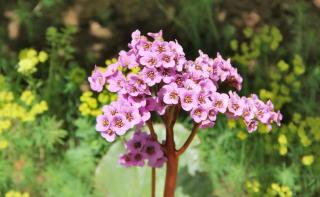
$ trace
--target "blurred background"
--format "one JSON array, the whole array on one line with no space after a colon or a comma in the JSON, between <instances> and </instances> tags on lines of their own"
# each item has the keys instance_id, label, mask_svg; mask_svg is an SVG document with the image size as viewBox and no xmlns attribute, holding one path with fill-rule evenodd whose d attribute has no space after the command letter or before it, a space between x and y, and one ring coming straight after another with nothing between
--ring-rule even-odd
<instances>
[{"instance_id":1,"label":"blurred background","mask_svg":"<svg viewBox=\"0 0 320 197\"><path fill-rule=\"evenodd\" d=\"M101 106L114 100L116 96L107 92L97 95L89 90L87 80L95 64L104 68L113 61L121 49L126 49L132 31L139 29L144 34L162 29L166 40L177 39L190 59L197 57L199 48L213 57L219 52L225 57L230 57L244 79L243 96L255 91L264 100L271 99L284 115L283 125L268 132L261 126L256 133L249 135L242 124L220 117L216 127L200 132L190 154L184 155L184 160L180 165L177 196L194 197L274 196L287 197L294 196L313 197L320 196L320 4L320 0L276 0L272 1L240 0L175 0L93 0L14 0L10 1L0 0L0 196L11 197L48 197L143 196L149 196L149 175L147 169L125 169L115 165L118 155L118 146L106 142L94 131L95 116L100 113ZM181 116L179 128L189 130L191 122ZM139 189L132 191L133 184ZM164 173L158 172L160 180Z\"/></svg>"}]
</instances>

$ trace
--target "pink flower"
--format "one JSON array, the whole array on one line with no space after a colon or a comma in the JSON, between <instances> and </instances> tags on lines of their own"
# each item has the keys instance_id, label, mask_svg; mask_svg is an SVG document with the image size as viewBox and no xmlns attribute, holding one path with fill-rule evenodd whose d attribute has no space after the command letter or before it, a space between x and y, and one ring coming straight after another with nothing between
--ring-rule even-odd
<instances>
[{"instance_id":1,"label":"pink flower","mask_svg":"<svg viewBox=\"0 0 320 197\"><path fill-rule=\"evenodd\" d=\"M212 102L213 107L215 110L216 111L221 113L225 113L228 106L229 101L229 97L228 95L223 93L221 94L217 92L215 92L210 95Z\"/></svg>"},{"instance_id":2,"label":"pink flower","mask_svg":"<svg viewBox=\"0 0 320 197\"><path fill-rule=\"evenodd\" d=\"M146 104L145 109L148 111L155 111L157 107L157 102L155 97L149 97L147 98L146 99Z\"/></svg>"},{"instance_id":3,"label":"pink flower","mask_svg":"<svg viewBox=\"0 0 320 197\"><path fill-rule=\"evenodd\" d=\"M225 71L221 68L224 68L225 61L219 53L217 53L217 55L215 59L213 61L212 68L212 72L210 77L214 80L217 81L220 79L222 81L224 81L228 75L228 72Z\"/></svg>"},{"instance_id":4,"label":"pink flower","mask_svg":"<svg viewBox=\"0 0 320 197\"><path fill-rule=\"evenodd\" d=\"M258 122L255 120L251 120L249 121L245 121L246 126L248 131L250 132L248 133L251 133L256 130L257 130Z\"/></svg>"},{"instance_id":5,"label":"pink flower","mask_svg":"<svg viewBox=\"0 0 320 197\"><path fill-rule=\"evenodd\" d=\"M171 41L169 43L170 50L176 54L177 56L181 56L180 57L185 55L185 54L182 47L178 42L176 39L175 42Z\"/></svg>"},{"instance_id":6,"label":"pink flower","mask_svg":"<svg viewBox=\"0 0 320 197\"><path fill-rule=\"evenodd\" d=\"M182 90L180 94L181 107L186 111L190 111L192 109L197 106L197 100L195 92L191 90Z\"/></svg>"},{"instance_id":7,"label":"pink flower","mask_svg":"<svg viewBox=\"0 0 320 197\"><path fill-rule=\"evenodd\" d=\"M151 117L151 115L150 111L148 111L145 107L141 107L139 110L140 116L141 116L141 120L144 122L148 121Z\"/></svg>"},{"instance_id":8,"label":"pink flower","mask_svg":"<svg viewBox=\"0 0 320 197\"><path fill-rule=\"evenodd\" d=\"M157 40L159 41L154 41L152 44L151 51L157 54L161 54L169 51L169 47L167 42L161 41Z\"/></svg>"},{"instance_id":9,"label":"pink flower","mask_svg":"<svg viewBox=\"0 0 320 197\"><path fill-rule=\"evenodd\" d=\"M200 106L195 108L191 111L191 116L193 120L197 123L201 123L199 122L206 120L208 115L208 114L207 110L203 107Z\"/></svg>"},{"instance_id":10,"label":"pink flower","mask_svg":"<svg viewBox=\"0 0 320 197\"><path fill-rule=\"evenodd\" d=\"M136 47L138 51L138 53L140 56L144 56L148 54L149 52L150 54L152 43L153 42L150 42L146 39L141 39L139 43Z\"/></svg>"},{"instance_id":11,"label":"pink flower","mask_svg":"<svg viewBox=\"0 0 320 197\"><path fill-rule=\"evenodd\" d=\"M105 131L101 132L101 136L109 142L113 142L115 140L116 136L115 132L111 129L110 128Z\"/></svg>"},{"instance_id":12,"label":"pink flower","mask_svg":"<svg viewBox=\"0 0 320 197\"><path fill-rule=\"evenodd\" d=\"M158 158L154 159L149 159L148 165L155 168L161 168L166 161L167 161L167 158L163 156L163 157Z\"/></svg>"},{"instance_id":13,"label":"pink flower","mask_svg":"<svg viewBox=\"0 0 320 197\"><path fill-rule=\"evenodd\" d=\"M110 120L108 116L104 114L105 115L101 115L97 116L96 121L97 122L96 126L96 130L100 132L103 132L108 130L110 126Z\"/></svg>"},{"instance_id":14,"label":"pink flower","mask_svg":"<svg viewBox=\"0 0 320 197\"><path fill-rule=\"evenodd\" d=\"M138 64L136 61L136 56L134 54L130 54L129 56L129 53L124 51L123 49L121 52L120 50L119 57L119 63L124 67L128 67L130 69L135 67L139 65Z\"/></svg>"},{"instance_id":15,"label":"pink flower","mask_svg":"<svg viewBox=\"0 0 320 197\"><path fill-rule=\"evenodd\" d=\"M163 40L163 36L162 38L163 33L161 29L159 32L155 33L148 33L147 35L151 37L155 40Z\"/></svg>"},{"instance_id":16,"label":"pink flower","mask_svg":"<svg viewBox=\"0 0 320 197\"><path fill-rule=\"evenodd\" d=\"M161 78L157 70L158 69L152 68L144 67L141 74L143 75L143 79L148 86L154 86L155 84L160 82L161 80Z\"/></svg>"},{"instance_id":17,"label":"pink flower","mask_svg":"<svg viewBox=\"0 0 320 197\"><path fill-rule=\"evenodd\" d=\"M127 154L124 154L120 156L119 161L118 161L120 165L127 167L129 167L133 166L133 154L131 153Z\"/></svg>"},{"instance_id":18,"label":"pink flower","mask_svg":"<svg viewBox=\"0 0 320 197\"><path fill-rule=\"evenodd\" d=\"M160 71L160 73L162 77L163 82L165 83L169 83L174 81L176 73L175 69L169 68L161 68Z\"/></svg>"},{"instance_id":19,"label":"pink flower","mask_svg":"<svg viewBox=\"0 0 320 197\"><path fill-rule=\"evenodd\" d=\"M214 107L210 108L209 107L208 114L208 119L213 122L216 121L217 113L216 108Z\"/></svg>"},{"instance_id":20,"label":"pink flower","mask_svg":"<svg viewBox=\"0 0 320 197\"><path fill-rule=\"evenodd\" d=\"M137 87L138 91L142 93L143 92L150 92L145 90L149 90L147 86L144 82L142 78L140 78L142 77L135 74L129 73L127 77L128 79L129 84L131 84Z\"/></svg>"},{"instance_id":21,"label":"pink flower","mask_svg":"<svg viewBox=\"0 0 320 197\"><path fill-rule=\"evenodd\" d=\"M149 160L147 165L154 167L161 167L166 160L167 160L158 142L152 139L151 135L144 133L146 132L141 132L141 130L136 130L132 137L126 144L126 148L128 152L127 154L123 154L119 159L119 163L127 167L134 166L143 166L145 161L145 160Z\"/></svg>"},{"instance_id":22,"label":"pink flower","mask_svg":"<svg viewBox=\"0 0 320 197\"><path fill-rule=\"evenodd\" d=\"M106 70L104 74L105 77L109 79L111 77L117 74L118 73L118 69L120 65L119 64L117 61L116 63L112 64L109 65Z\"/></svg>"},{"instance_id":23,"label":"pink flower","mask_svg":"<svg viewBox=\"0 0 320 197\"><path fill-rule=\"evenodd\" d=\"M254 108L254 103L251 101L252 100L244 97L243 99L244 103L243 111L242 115L245 120L245 121L249 121L253 119L254 117L254 111L253 106Z\"/></svg>"},{"instance_id":24,"label":"pink flower","mask_svg":"<svg viewBox=\"0 0 320 197\"><path fill-rule=\"evenodd\" d=\"M184 87L184 83L186 79L187 80L189 76L187 75L189 74L184 73L186 74L176 74L174 80L174 81L177 85L179 88L183 88Z\"/></svg>"},{"instance_id":25,"label":"pink flower","mask_svg":"<svg viewBox=\"0 0 320 197\"><path fill-rule=\"evenodd\" d=\"M141 32L139 30L135 30L131 35L132 40L130 44L129 45L130 48L135 48L136 46L139 42L141 38Z\"/></svg>"},{"instance_id":26,"label":"pink flower","mask_svg":"<svg viewBox=\"0 0 320 197\"><path fill-rule=\"evenodd\" d=\"M174 55L171 53L167 53L169 52L165 53L164 53L160 55L160 59L163 67L166 68L173 68L175 65Z\"/></svg>"},{"instance_id":27,"label":"pink flower","mask_svg":"<svg viewBox=\"0 0 320 197\"><path fill-rule=\"evenodd\" d=\"M197 103L203 107L207 108L211 106L212 104L209 98L208 93L207 95L205 91L200 91L202 92L197 93Z\"/></svg>"},{"instance_id":28,"label":"pink flower","mask_svg":"<svg viewBox=\"0 0 320 197\"><path fill-rule=\"evenodd\" d=\"M111 123L111 127L110 128L115 131L116 134L119 135L124 135L125 133L129 128L129 126L128 121L127 121L125 116L121 114L116 114L116 115L112 117Z\"/></svg>"},{"instance_id":29,"label":"pink flower","mask_svg":"<svg viewBox=\"0 0 320 197\"><path fill-rule=\"evenodd\" d=\"M127 149L131 152L141 152L146 142L147 137L146 139L145 135L139 134L141 135L134 135L133 138L128 141L126 145L127 145ZM142 133L141 131L140 133Z\"/></svg>"},{"instance_id":30,"label":"pink flower","mask_svg":"<svg viewBox=\"0 0 320 197\"><path fill-rule=\"evenodd\" d=\"M144 155L143 157L142 153L138 152L134 153L132 153L132 161L133 159L132 163L134 166L138 166L143 167L144 165Z\"/></svg>"},{"instance_id":31,"label":"pink flower","mask_svg":"<svg viewBox=\"0 0 320 197\"><path fill-rule=\"evenodd\" d=\"M157 54L153 52L146 52L142 57L140 60L140 63L145 66L151 68L160 67L161 64L159 58Z\"/></svg>"},{"instance_id":32,"label":"pink flower","mask_svg":"<svg viewBox=\"0 0 320 197\"><path fill-rule=\"evenodd\" d=\"M163 99L164 103L169 105L174 104L172 105L178 104L179 100L179 96L178 89L177 85L175 83L171 83L171 84L163 86L162 88L164 92L164 94Z\"/></svg>"},{"instance_id":33,"label":"pink flower","mask_svg":"<svg viewBox=\"0 0 320 197\"><path fill-rule=\"evenodd\" d=\"M202 90L208 94L210 94L217 91L217 88L213 81L209 79L204 79L200 81L199 84L200 85Z\"/></svg>"},{"instance_id":34,"label":"pink flower","mask_svg":"<svg viewBox=\"0 0 320 197\"><path fill-rule=\"evenodd\" d=\"M207 119L207 120L202 121L199 127L199 128L204 129L211 127L213 127L215 124L215 122L213 122Z\"/></svg>"},{"instance_id":35,"label":"pink flower","mask_svg":"<svg viewBox=\"0 0 320 197\"><path fill-rule=\"evenodd\" d=\"M159 158L163 156L163 153L159 144L155 141L150 140L146 142L143 148L143 153L145 157L146 158L150 160L158 159Z\"/></svg>"},{"instance_id":36,"label":"pink flower","mask_svg":"<svg viewBox=\"0 0 320 197\"><path fill-rule=\"evenodd\" d=\"M117 92L121 90L124 86L126 82L126 78L125 77L122 73L118 72L114 77L108 80L109 85L108 86L108 90L111 92Z\"/></svg>"},{"instance_id":37,"label":"pink flower","mask_svg":"<svg viewBox=\"0 0 320 197\"><path fill-rule=\"evenodd\" d=\"M238 90L238 91L241 90L242 84L243 79L242 78L237 72L237 69L232 69L230 70L230 74L227 78L227 81L230 85Z\"/></svg>"},{"instance_id":38,"label":"pink flower","mask_svg":"<svg viewBox=\"0 0 320 197\"><path fill-rule=\"evenodd\" d=\"M88 78L88 80L90 84L91 89L95 91L100 92L102 91L104 86L106 82L105 76L100 72L98 67L96 65L95 68L91 76L91 77Z\"/></svg>"},{"instance_id":39,"label":"pink flower","mask_svg":"<svg viewBox=\"0 0 320 197\"><path fill-rule=\"evenodd\" d=\"M230 91L229 94L230 97L228 107L229 112L235 116L241 116L243 112L243 110L244 104L242 99L235 93Z\"/></svg>"},{"instance_id":40,"label":"pink flower","mask_svg":"<svg viewBox=\"0 0 320 197\"><path fill-rule=\"evenodd\" d=\"M169 107L163 102L163 98L157 97L156 100L156 108L155 108L158 114L160 115L164 115L165 112L167 107Z\"/></svg>"},{"instance_id":41,"label":"pink flower","mask_svg":"<svg viewBox=\"0 0 320 197\"><path fill-rule=\"evenodd\" d=\"M141 117L139 111L139 110L134 107L130 106L125 106L123 107L122 108L122 112L126 118L127 121L130 126L128 127L132 128L136 125L141 122Z\"/></svg>"},{"instance_id":42,"label":"pink flower","mask_svg":"<svg viewBox=\"0 0 320 197\"><path fill-rule=\"evenodd\" d=\"M131 103L132 106L136 108L146 107L144 106L146 106L146 102L147 102L145 98L145 95L141 94L137 95L139 96L128 96L127 99L129 103Z\"/></svg>"}]
</instances>

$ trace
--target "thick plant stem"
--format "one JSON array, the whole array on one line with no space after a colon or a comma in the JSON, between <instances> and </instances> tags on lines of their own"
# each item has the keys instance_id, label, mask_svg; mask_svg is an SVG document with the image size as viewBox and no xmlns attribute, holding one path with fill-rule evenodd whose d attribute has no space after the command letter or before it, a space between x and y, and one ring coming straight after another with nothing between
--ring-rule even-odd
<instances>
[{"instance_id":1,"label":"thick plant stem","mask_svg":"<svg viewBox=\"0 0 320 197\"><path fill-rule=\"evenodd\" d=\"M176 185L176 181L178 169L178 157L176 153L175 146L174 138L173 133L173 128L168 126L167 125L166 132L166 141L167 159L168 159L166 167L166 175L165 186L164 197L174 197L174 194Z\"/></svg>"},{"instance_id":2,"label":"thick plant stem","mask_svg":"<svg viewBox=\"0 0 320 197\"><path fill-rule=\"evenodd\" d=\"M166 175L165 186L164 197L174 197L174 194L176 185L176 181L178 169L178 158L175 154L171 156L170 157L168 153L168 159L166 169Z\"/></svg>"}]
</instances>

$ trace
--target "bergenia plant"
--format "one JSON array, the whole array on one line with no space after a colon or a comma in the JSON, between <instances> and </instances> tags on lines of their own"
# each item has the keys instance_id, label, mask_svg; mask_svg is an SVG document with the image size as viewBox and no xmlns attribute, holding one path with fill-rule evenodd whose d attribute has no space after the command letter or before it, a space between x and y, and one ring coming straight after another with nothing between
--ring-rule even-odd
<instances>
[{"instance_id":1,"label":"bergenia plant","mask_svg":"<svg viewBox=\"0 0 320 197\"><path fill-rule=\"evenodd\" d=\"M100 92L105 88L118 94L118 99L110 104L103 107L103 114L97 117L96 129L106 141L113 142L120 136L124 135L130 130L135 129L132 139L128 140L125 145L127 152L120 156L119 163L126 167L149 165L152 169L152 196L155 196L155 168L159 168L166 164L166 175L164 197L170 197L174 196L179 157L184 153L197 133L198 129L214 127L218 113L224 114L231 119L237 119L244 122L249 133L256 131L258 123L265 124L270 129L273 122L279 125L282 118L281 112L275 112L271 100L265 103L259 99L257 95L253 94L248 97L240 96L234 91L223 92L218 88L221 83L227 84L233 89L240 91L242 84L242 78L237 71L231 64L230 59L225 60L218 52L216 58L211 58L200 50L199 55L194 61L186 59L182 46L176 41L164 41L161 31L157 33L149 33L145 36L141 35L140 30L132 32L132 40L128 45L129 51L120 51L117 62L108 66L103 73L97 66L89 80L92 90ZM178 117L183 112L190 115L193 125L189 136L182 147L176 147L174 137L174 126ZM166 130L166 137L164 141L158 141L157 134L153 128L154 116L160 116ZM148 128L149 132L143 132L144 125ZM129 72L133 69L137 72Z\"/></svg>"}]
</instances>

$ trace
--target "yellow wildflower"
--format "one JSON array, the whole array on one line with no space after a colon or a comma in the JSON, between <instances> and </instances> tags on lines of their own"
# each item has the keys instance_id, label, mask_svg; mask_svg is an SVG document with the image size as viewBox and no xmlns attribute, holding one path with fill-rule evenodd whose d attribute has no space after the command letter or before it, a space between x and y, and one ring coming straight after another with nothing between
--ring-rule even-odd
<instances>
[{"instance_id":1,"label":"yellow wildflower","mask_svg":"<svg viewBox=\"0 0 320 197\"><path fill-rule=\"evenodd\" d=\"M300 141L303 146L306 147L310 146L312 142L306 135L302 135L300 138Z\"/></svg>"},{"instance_id":2,"label":"yellow wildflower","mask_svg":"<svg viewBox=\"0 0 320 197\"><path fill-rule=\"evenodd\" d=\"M107 92L103 92L102 94L99 94L98 99L99 102L105 104L106 102L107 104L109 100L109 96Z\"/></svg>"},{"instance_id":3,"label":"yellow wildflower","mask_svg":"<svg viewBox=\"0 0 320 197\"><path fill-rule=\"evenodd\" d=\"M24 102L25 104L30 105L32 105L30 104L34 101L35 97L33 93L29 90L25 90L22 94L21 93L20 100Z\"/></svg>"},{"instance_id":4,"label":"yellow wildflower","mask_svg":"<svg viewBox=\"0 0 320 197\"><path fill-rule=\"evenodd\" d=\"M0 102L11 102L14 98L14 96L12 92L8 91L1 91L0 94Z\"/></svg>"},{"instance_id":5,"label":"yellow wildflower","mask_svg":"<svg viewBox=\"0 0 320 197\"><path fill-rule=\"evenodd\" d=\"M25 192L23 193L11 190L12 191L7 192L5 195L5 197L30 197L29 193Z\"/></svg>"},{"instance_id":6,"label":"yellow wildflower","mask_svg":"<svg viewBox=\"0 0 320 197\"><path fill-rule=\"evenodd\" d=\"M228 126L231 130L232 129L236 127L236 121L231 119L229 120L228 121Z\"/></svg>"},{"instance_id":7,"label":"yellow wildflower","mask_svg":"<svg viewBox=\"0 0 320 197\"><path fill-rule=\"evenodd\" d=\"M0 123L0 134L5 130L10 128L12 125L11 121L9 120L1 120Z\"/></svg>"},{"instance_id":8,"label":"yellow wildflower","mask_svg":"<svg viewBox=\"0 0 320 197\"><path fill-rule=\"evenodd\" d=\"M40 51L38 57L39 61L42 63L44 63L48 58L48 54L44 51Z\"/></svg>"},{"instance_id":9,"label":"yellow wildflower","mask_svg":"<svg viewBox=\"0 0 320 197\"><path fill-rule=\"evenodd\" d=\"M280 191L280 187L279 184L275 183L272 183L271 186L272 189L276 191Z\"/></svg>"},{"instance_id":10,"label":"yellow wildflower","mask_svg":"<svg viewBox=\"0 0 320 197\"><path fill-rule=\"evenodd\" d=\"M302 157L302 161L303 165L308 166L310 166L314 161L314 156L312 155L306 155Z\"/></svg>"},{"instance_id":11,"label":"yellow wildflower","mask_svg":"<svg viewBox=\"0 0 320 197\"><path fill-rule=\"evenodd\" d=\"M1 139L0 142L0 150L6 149L7 148L9 144L7 140L3 139Z\"/></svg>"},{"instance_id":12,"label":"yellow wildflower","mask_svg":"<svg viewBox=\"0 0 320 197\"><path fill-rule=\"evenodd\" d=\"M83 116L90 115L90 111L91 111L87 103L83 103L79 105L79 110L80 112Z\"/></svg>"},{"instance_id":13,"label":"yellow wildflower","mask_svg":"<svg viewBox=\"0 0 320 197\"><path fill-rule=\"evenodd\" d=\"M37 51L35 49L31 48L32 49L28 49L26 54L26 58L32 58L36 56L37 55Z\"/></svg>"},{"instance_id":14,"label":"yellow wildflower","mask_svg":"<svg viewBox=\"0 0 320 197\"><path fill-rule=\"evenodd\" d=\"M98 107L97 100L95 98L91 98L87 100L87 103L90 108L95 109Z\"/></svg>"},{"instance_id":15,"label":"yellow wildflower","mask_svg":"<svg viewBox=\"0 0 320 197\"><path fill-rule=\"evenodd\" d=\"M247 133L243 132L244 131L240 131L237 133L237 137L241 140L245 140L247 137L248 136Z\"/></svg>"},{"instance_id":16,"label":"yellow wildflower","mask_svg":"<svg viewBox=\"0 0 320 197\"><path fill-rule=\"evenodd\" d=\"M23 59L19 61L18 66L18 72L25 75L28 75L32 74L37 71L36 64L36 63L32 57L32 59L28 58L29 59Z\"/></svg>"},{"instance_id":17,"label":"yellow wildflower","mask_svg":"<svg viewBox=\"0 0 320 197\"><path fill-rule=\"evenodd\" d=\"M279 151L280 155L284 156L285 155L286 155L288 151L287 146L281 145L280 144Z\"/></svg>"},{"instance_id":18,"label":"yellow wildflower","mask_svg":"<svg viewBox=\"0 0 320 197\"><path fill-rule=\"evenodd\" d=\"M278 138L278 140L279 144L283 145L287 145L287 139L285 135L284 134L280 134Z\"/></svg>"},{"instance_id":19,"label":"yellow wildflower","mask_svg":"<svg viewBox=\"0 0 320 197\"><path fill-rule=\"evenodd\" d=\"M246 182L246 186L249 192L258 193L260 190L260 185L259 181L255 180L251 180L253 181L248 181Z\"/></svg>"},{"instance_id":20,"label":"yellow wildflower","mask_svg":"<svg viewBox=\"0 0 320 197\"><path fill-rule=\"evenodd\" d=\"M136 74L140 71L140 67L138 66L136 67L135 67L131 69L131 73Z\"/></svg>"}]
</instances>

